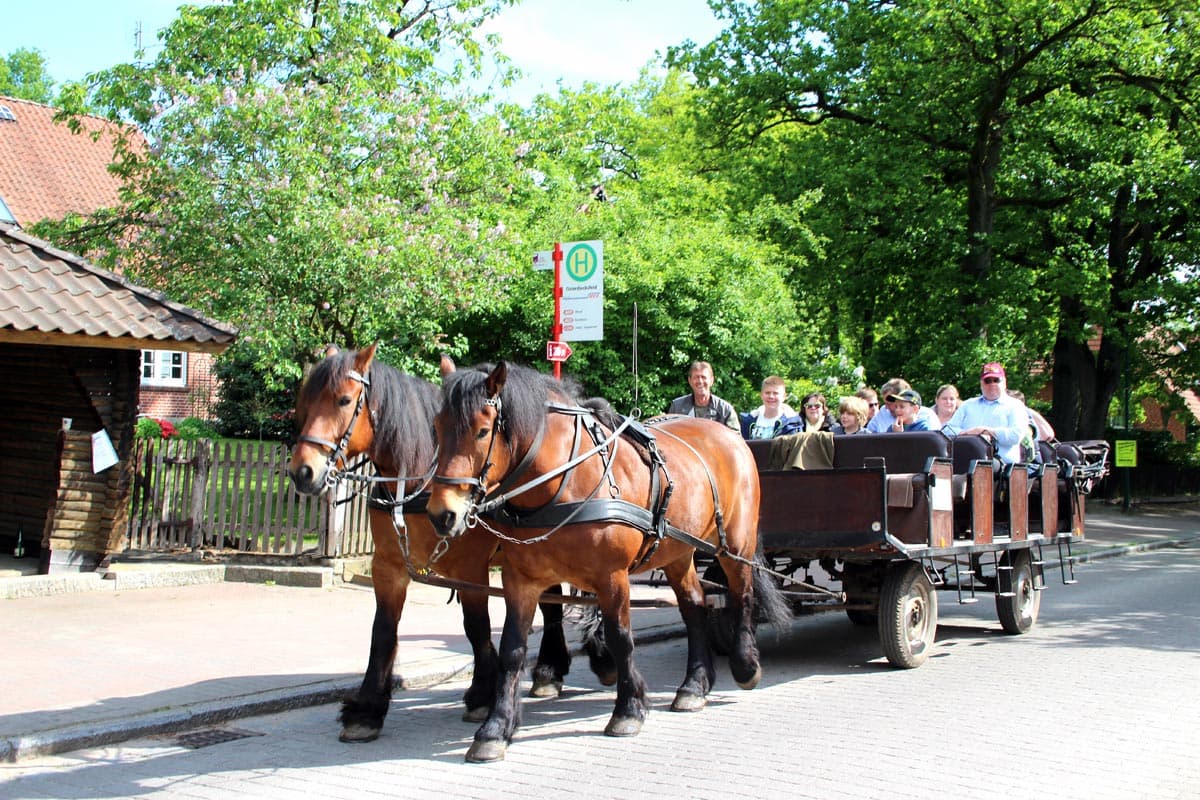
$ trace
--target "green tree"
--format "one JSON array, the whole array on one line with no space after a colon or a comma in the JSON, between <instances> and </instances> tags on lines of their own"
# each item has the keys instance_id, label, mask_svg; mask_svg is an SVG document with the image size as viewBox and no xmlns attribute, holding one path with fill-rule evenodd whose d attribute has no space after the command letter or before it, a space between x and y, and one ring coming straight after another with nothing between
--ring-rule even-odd
<instances>
[{"instance_id":1,"label":"green tree","mask_svg":"<svg viewBox=\"0 0 1200 800\"><path fill-rule=\"evenodd\" d=\"M646 79L627 89L589 87L539 97L531 109L505 108L508 129L529 148L524 161L538 178L516 199L523 216L518 224L529 247L505 308L459 318L454 329L470 337L470 355L476 359L512 358L541 363L552 320L552 273L534 271L528 266L533 249L548 250L554 242L602 240L605 260L605 329L603 342L575 342L565 372L581 377L591 393L602 394L623 410L637 404L648 415L664 410L670 398L686 391L686 366L697 358L714 363L718 393L737 404L756 403L760 379L800 359L794 347L796 315L778 264L785 259L775 247L756 238L749 220L728 216L719 175L696 157L701 154L686 112L692 93L676 76L663 81Z\"/></svg>"},{"instance_id":2,"label":"green tree","mask_svg":"<svg viewBox=\"0 0 1200 800\"><path fill-rule=\"evenodd\" d=\"M288 386L323 343L352 347L382 340L390 364L431 372L445 317L496 302L512 275L506 219L508 198L524 178L511 136L453 88L465 71L479 68L484 51L471 37L479 21L498 7L498 0L439 0L435 2L248 0L240 3L181 8L153 62L120 65L94 75L86 99L111 119L135 122L138 131L119 147L116 168L126 181L122 206L83 220L69 220L50 233L59 241L84 250L103 249L139 280L239 327L265 375L277 386ZM64 93L68 116L83 110L83 86ZM448 73L435 58L459 58Z\"/></svg>"},{"instance_id":3,"label":"green tree","mask_svg":"<svg viewBox=\"0 0 1200 800\"><path fill-rule=\"evenodd\" d=\"M731 25L716 41L675 50L673 60L696 74L711 138L719 147L784 152L792 186L822 189L822 201L806 219L827 244L819 269L835 277L795 282L825 295L825 336L856 343L875 376L896 372L971 383L981 357L1000 357L1021 372L1053 355L1056 426L1062 436L1101 436L1107 407L1126 369L1138 378L1156 370L1195 375L1193 349L1152 346L1159 341L1192 343L1197 296L1187 288L1196 254L1195 114L1200 87L1193 47L1200 20L1194 4L1159 1L1065 0L1051 4L1024 0L837 4L813 0L715 1L713 6ZM1087 341L1098 338L1101 346L1094 355Z\"/></svg>"},{"instance_id":4,"label":"green tree","mask_svg":"<svg viewBox=\"0 0 1200 800\"><path fill-rule=\"evenodd\" d=\"M18 48L0 60L0 95L23 99L46 104L52 102L54 82L47 72L44 58L37 49Z\"/></svg>"}]
</instances>

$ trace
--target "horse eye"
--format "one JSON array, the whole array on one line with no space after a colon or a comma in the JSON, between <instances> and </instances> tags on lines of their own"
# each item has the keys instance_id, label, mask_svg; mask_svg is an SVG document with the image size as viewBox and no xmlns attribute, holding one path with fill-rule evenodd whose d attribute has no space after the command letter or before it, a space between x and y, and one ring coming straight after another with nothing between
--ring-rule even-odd
<instances>
[{"instance_id":1,"label":"horse eye","mask_svg":"<svg viewBox=\"0 0 1200 800\"><path fill-rule=\"evenodd\" d=\"M344 395L339 398L338 403L339 406L347 406L352 403L352 399L347 395Z\"/></svg>"},{"instance_id":2,"label":"horse eye","mask_svg":"<svg viewBox=\"0 0 1200 800\"><path fill-rule=\"evenodd\" d=\"M484 427L478 431L477 436L477 440L481 440L487 437L490 432L490 428Z\"/></svg>"}]
</instances>

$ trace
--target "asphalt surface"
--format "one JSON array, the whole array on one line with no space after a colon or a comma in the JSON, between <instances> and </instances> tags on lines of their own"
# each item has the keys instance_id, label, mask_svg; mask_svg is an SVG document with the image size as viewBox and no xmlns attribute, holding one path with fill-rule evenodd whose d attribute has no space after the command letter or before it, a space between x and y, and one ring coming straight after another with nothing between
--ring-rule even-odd
<instances>
[{"instance_id":1,"label":"asphalt surface","mask_svg":"<svg viewBox=\"0 0 1200 800\"><path fill-rule=\"evenodd\" d=\"M320 568L265 570L236 574L212 567L159 562L115 570L109 575L0 577L0 676L0 761L14 761L220 723L239 718L338 701L357 688L366 665L375 600L370 586L336 582ZM469 675L471 656L461 625L461 610L444 589L413 585L400 626L397 671L411 687L429 686ZM1145 507L1128 512L1091 505L1085 540L1072 548L1080 563L1200 539L1200 509L1193 505ZM682 634L682 624L673 608L644 608L633 611L635 635L642 642ZM498 641L503 618L503 601L491 600L494 639ZM670 590L641 585L634 596L667 596ZM579 659L575 670L586 670L586 661Z\"/></svg>"}]
</instances>

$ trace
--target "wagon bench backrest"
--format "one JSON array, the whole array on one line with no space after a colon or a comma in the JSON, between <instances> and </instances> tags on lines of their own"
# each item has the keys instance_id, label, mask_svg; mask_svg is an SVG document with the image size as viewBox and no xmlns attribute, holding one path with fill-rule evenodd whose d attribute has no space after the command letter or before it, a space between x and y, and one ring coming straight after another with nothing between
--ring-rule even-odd
<instances>
[{"instance_id":1,"label":"wagon bench backrest","mask_svg":"<svg viewBox=\"0 0 1200 800\"><path fill-rule=\"evenodd\" d=\"M869 459L884 459L884 466L889 474L925 472L930 458L937 457L945 458L950 456L950 440L940 432L933 431L871 434L834 437L834 467L840 469L860 469L867 465Z\"/></svg>"},{"instance_id":2,"label":"wagon bench backrest","mask_svg":"<svg viewBox=\"0 0 1200 800\"><path fill-rule=\"evenodd\" d=\"M909 432L902 433L866 434L834 437L834 450L833 465L835 469L860 469L867 465L869 459L883 459L888 474L921 473L927 468L929 459L935 457L946 458L951 456L951 440L939 432ZM754 454L760 471L768 470L772 442L768 440L752 440L747 443ZM986 447L981 440L964 450L964 458L984 458ZM960 471L956 452L955 472L966 471L970 461L964 460Z\"/></svg>"}]
</instances>

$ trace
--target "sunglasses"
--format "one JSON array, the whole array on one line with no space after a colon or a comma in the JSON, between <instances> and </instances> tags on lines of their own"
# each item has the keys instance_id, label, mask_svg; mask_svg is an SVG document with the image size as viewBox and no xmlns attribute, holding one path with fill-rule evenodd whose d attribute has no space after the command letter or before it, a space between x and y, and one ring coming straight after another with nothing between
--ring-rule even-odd
<instances>
[{"instance_id":1,"label":"sunglasses","mask_svg":"<svg viewBox=\"0 0 1200 800\"><path fill-rule=\"evenodd\" d=\"M807 409L819 409L823 408L823 404L806 404L804 407Z\"/></svg>"},{"instance_id":2,"label":"sunglasses","mask_svg":"<svg viewBox=\"0 0 1200 800\"><path fill-rule=\"evenodd\" d=\"M871 402L873 403L868 403L868 406L872 408L878 408L879 404L878 402Z\"/></svg>"},{"instance_id":3,"label":"sunglasses","mask_svg":"<svg viewBox=\"0 0 1200 800\"><path fill-rule=\"evenodd\" d=\"M999 378L992 377L983 379L983 383L988 384L998 384L1001 379Z\"/></svg>"}]
</instances>

